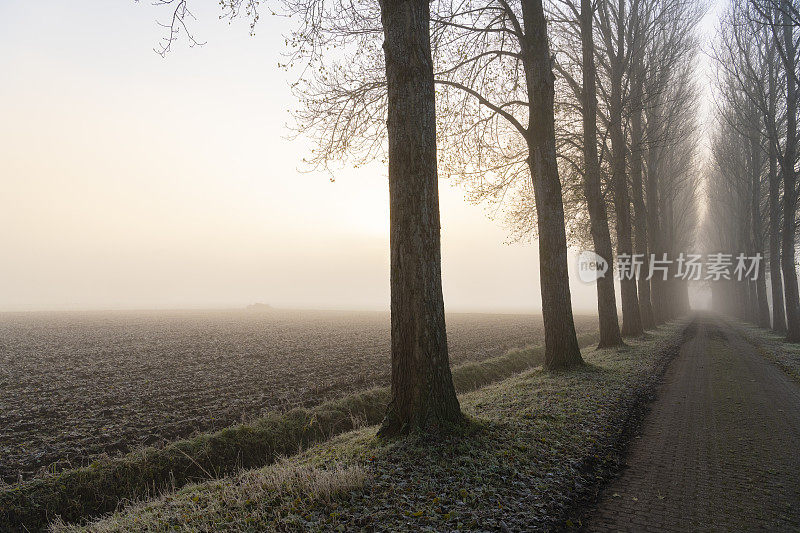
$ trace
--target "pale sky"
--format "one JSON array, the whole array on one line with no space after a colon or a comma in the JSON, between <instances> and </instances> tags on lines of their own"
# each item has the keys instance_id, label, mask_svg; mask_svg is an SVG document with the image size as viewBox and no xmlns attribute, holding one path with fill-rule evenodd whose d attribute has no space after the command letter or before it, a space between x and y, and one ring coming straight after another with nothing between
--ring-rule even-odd
<instances>
[{"instance_id":1,"label":"pale sky","mask_svg":"<svg viewBox=\"0 0 800 533\"><path fill-rule=\"evenodd\" d=\"M264 15L253 38L244 23L220 22L217 2L197 0L196 37L208 44L190 49L182 41L165 60L152 51L163 31L155 24L160 12L146 2L114 1L4 0L0 5L0 251L0 310L121 308L236 307L259 301L286 308L389 309L388 187L383 166L340 171L332 184L327 175L297 172L308 145L287 139L288 111L296 106L288 85L292 77L278 68L288 21ZM538 263L535 243L507 245L509 230L488 217L484 207L467 204L461 191L440 180L445 304L450 311L540 310ZM595 309L595 286L581 283L571 272L575 311Z\"/></svg>"}]
</instances>

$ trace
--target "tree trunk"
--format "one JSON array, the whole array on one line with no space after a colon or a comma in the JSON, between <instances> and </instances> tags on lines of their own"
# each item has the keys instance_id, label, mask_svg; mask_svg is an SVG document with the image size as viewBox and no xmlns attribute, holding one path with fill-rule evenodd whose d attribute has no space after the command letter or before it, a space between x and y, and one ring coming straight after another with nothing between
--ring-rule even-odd
<instances>
[{"instance_id":1,"label":"tree trunk","mask_svg":"<svg viewBox=\"0 0 800 533\"><path fill-rule=\"evenodd\" d=\"M751 250L756 254L764 255L762 240L762 231L760 205L761 195L761 168L762 164L760 138L760 136L752 135L751 140L752 178L751 203L752 235L752 241ZM760 265L754 288L756 293L755 300L758 306L757 315L757 324L761 327L770 328L770 315L767 297L764 266Z\"/></svg>"},{"instance_id":2,"label":"tree trunk","mask_svg":"<svg viewBox=\"0 0 800 533\"><path fill-rule=\"evenodd\" d=\"M780 194L780 177L777 171L777 152L774 138L770 139L769 156L769 203L770 215L769 244L770 256L769 260L770 284L772 299L772 328L776 333L786 333L786 325L784 307L780 252L781 231L780 226L781 215Z\"/></svg>"},{"instance_id":3,"label":"tree trunk","mask_svg":"<svg viewBox=\"0 0 800 533\"><path fill-rule=\"evenodd\" d=\"M584 188L590 220L590 226L595 252L612 266L613 262L613 252L605 203L602 196L596 134L597 103L592 22L593 12L591 0L581 0L581 12L580 16L582 47L582 63L583 89L582 93L583 121ZM619 327L612 269L597 281L597 291L600 337L598 347L617 346L623 343Z\"/></svg>"},{"instance_id":4,"label":"tree trunk","mask_svg":"<svg viewBox=\"0 0 800 533\"><path fill-rule=\"evenodd\" d=\"M783 289L780 255L781 227L780 176L777 171L778 159L778 149L776 117L777 99L775 57L775 48L774 43L769 48L767 53L769 102L765 123L769 128L768 140L769 144L769 238L769 254L770 286L772 298L772 327L773 331L783 334L787 332L784 308Z\"/></svg>"},{"instance_id":5,"label":"tree trunk","mask_svg":"<svg viewBox=\"0 0 800 533\"><path fill-rule=\"evenodd\" d=\"M744 320L753 324L756 324L757 316L757 306L756 302L753 298L754 294L752 281L749 280L739 284L742 288L742 300L745 312L744 313Z\"/></svg>"},{"instance_id":6,"label":"tree trunk","mask_svg":"<svg viewBox=\"0 0 800 533\"><path fill-rule=\"evenodd\" d=\"M736 236L730 249L733 255L733 260L736 260L737 252L745 251L749 256L749 239L748 237L751 233L751 228L749 212L749 207L746 201L746 195L742 195L742 197L738 198L739 204L735 211L740 214L736 219L737 229L734 234ZM755 306L751 306L749 299L750 293L749 280L745 279L740 282L733 275L731 283L735 292L737 305L737 315L741 320L755 324Z\"/></svg>"},{"instance_id":7,"label":"tree trunk","mask_svg":"<svg viewBox=\"0 0 800 533\"><path fill-rule=\"evenodd\" d=\"M794 73L796 52L792 32L793 26L787 11L783 10L783 27L787 74L786 78L787 90L786 106L787 126L783 171L784 194L783 227L781 259L785 298L787 325L787 341L792 342L800 342L800 303L794 257L794 228L796 205L796 178L794 169L797 137L796 126L797 99Z\"/></svg>"},{"instance_id":8,"label":"tree trunk","mask_svg":"<svg viewBox=\"0 0 800 533\"><path fill-rule=\"evenodd\" d=\"M618 255L632 255L633 251L631 234L630 203L626 173L626 142L622 127L623 114L622 99L622 89L624 50L624 1L620 0L618 10L618 51L612 58L610 115L611 127L612 161L612 176L616 217L617 247ZM643 332L635 279L621 279L620 283L623 321L622 334L628 336L638 335Z\"/></svg>"},{"instance_id":9,"label":"tree trunk","mask_svg":"<svg viewBox=\"0 0 800 533\"><path fill-rule=\"evenodd\" d=\"M568 368L583 363L575 332L571 303L567 263L567 249L562 195L556 157L554 121L554 80L542 0L522 0L522 9L525 31L523 61L529 98L529 125L526 139L529 152L528 161L532 176L536 206L539 241L540 269L543 314L545 335L545 368L550 369Z\"/></svg>"},{"instance_id":10,"label":"tree trunk","mask_svg":"<svg viewBox=\"0 0 800 533\"><path fill-rule=\"evenodd\" d=\"M772 298L772 329L778 333L786 333L786 322L784 309L783 288L783 282L781 270L781 258L780 251L781 233L780 226L781 212L779 186L781 177L777 174L776 162L771 156L770 167L770 229L769 242L770 256L769 260L770 280L770 287Z\"/></svg>"},{"instance_id":11,"label":"tree trunk","mask_svg":"<svg viewBox=\"0 0 800 533\"><path fill-rule=\"evenodd\" d=\"M649 257L646 212L643 193L642 144L643 135L642 116L642 77L644 68L641 59L641 55L637 54L638 58L636 62L635 77L632 82L631 109L631 173L634 214L634 225L635 247L636 253L642 255L642 274L637 281L638 291L638 299L642 328L647 329L652 329L656 326L651 303L650 282L647 278L649 267Z\"/></svg>"},{"instance_id":12,"label":"tree trunk","mask_svg":"<svg viewBox=\"0 0 800 533\"><path fill-rule=\"evenodd\" d=\"M382 0L381 4L388 99L388 132L390 207L391 303L391 339L392 353L391 400L380 433L384 437L416 431L438 431L450 429L461 422L462 417L452 381L448 355L441 277L441 262L436 143L435 100L429 29L429 3L425 0Z\"/></svg>"},{"instance_id":13,"label":"tree trunk","mask_svg":"<svg viewBox=\"0 0 800 533\"><path fill-rule=\"evenodd\" d=\"M647 205L646 214L647 230L651 252L655 253L657 257L661 257L661 234L659 222L660 213L657 177L653 160L652 150L648 148L646 162L647 171L646 173L645 190ZM650 280L651 294L651 307L656 325L665 323L666 317L663 307L664 297L664 282L658 274ZM654 128L655 117L646 111L648 120L648 128ZM651 130L648 134L649 140L656 137Z\"/></svg>"},{"instance_id":14,"label":"tree trunk","mask_svg":"<svg viewBox=\"0 0 800 533\"><path fill-rule=\"evenodd\" d=\"M664 229L662 233L662 247L659 251L667 252L668 257L675 257L674 251L672 229L674 226L674 221L673 196L666 191L666 187L662 184L659 196L661 200L661 221ZM670 320L678 317L676 278L668 276L667 280L661 283L663 290L661 296L662 300L661 302L665 320Z\"/></svg>"}]
</instances>

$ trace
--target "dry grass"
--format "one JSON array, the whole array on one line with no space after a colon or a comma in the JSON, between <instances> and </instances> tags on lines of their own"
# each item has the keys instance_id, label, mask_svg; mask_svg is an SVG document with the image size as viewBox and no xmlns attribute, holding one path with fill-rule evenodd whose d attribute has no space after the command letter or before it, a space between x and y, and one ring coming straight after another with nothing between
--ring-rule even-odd
<instances>
[{"instance_id":1,"label":"dry grass","mask_svg":"<svg viewBox=\"0 0 800 533\"><path fill-rule=\"evenodd\" d=\"M376 424L382 419L389 396L386 388L377 388L324 403L311 409L297 408L283 414L276 413L213 433L199 435L191 439L174 442L163 448L143 448L122 457L95 461L88 468L72 469L0 489L0 528L43 528L55 515L72 522L112 511L126 500L134 500L200 480L227 475L241 468L251 468L269 464L281 456L296 453L312 444L361 426ZM465 392L498 380L541 363L542 347L533 348L513 350L505 355L456 367L453 376L457 391ZM595 333L579 337L582 347L597 342Z\"/></svg>"},{"instance_id":2,"label":"dry grass","mask_svg":"<svg viewBox=\"0 0 800 533\"><path fill-rule=\"evenodd\" d=\"M311 407L345 394L388 384L390 339L388 314L331 312L269 313L239 311L150 312L0 314L0 478L16 483L19 474L28 479L42 467L52 472L87 465L105 453L113 457L143 446L157 446L295 407ZM451 362L455 366L499 356L509 349L541 343L541 317L533 315L473 315L451 314L447 316ZM579 333L596 330L596 317L577 318Z\"/></svg>"},{"instance_id":3,"label":"dry grass","mask_svg":"<svg viewBox=\"0 0 800 533\"><path fill-rule=\"evenodd\" d=\"M384 443L375 438L374 426L335 437L281 463L216 481L190 486L174 494L139 504L83 527L58 524L58 532L199 531L348 531L553 530L580 524L567 521L576 505L593 494L618 462L617 448L651 394L667 359L674 353L680 327L671 326L632 342L632 348L620 350L589 350L584 353L589 365L573 371L550 373L535 369L459 397L472 422L463 435L431 442L423 436ZM286 469L302 472L357 469L349 479L352 485L337 479L330 481L336 490L324 491L327 497L310 498L309 483L282 484L280 490L251 489L252 479L286 480Z\"/></svg>"},{"instance_id":4,"label":"dry grass","mask_svg":"<svg viewBox=\"0 0 800 533\"><path fill-rule=\"evenodd\" d=\"M800 344L786 342L785 335L779 335L770 330L764 329L752 324L736 320L736 323L740 329L745 331L745 335L748 341L756 347L762 355L777 365L786 373L794 379L800 382Z\"/></svg>"},{"instance_id":5,"label":"dry grass","mask_svg":"<svg viewBox=\"0 0 800 533\"><path fill-rule=\"evenodd\" d=\"M236 478L236 484L224 480L215 482L194 493L188 499L181 496L198 488L191 485L177 495L164 495L159 498L159 511L145 516L137 516L129 520L113 521L97 524L91 529L98 533L132 529L146 530L152 527L158 527L159 522L172 516L189 517L201 512L222 516L230 509L248 510L239 526L274 520L280 516L280 510L260 504L266 501L302 502L313 505L329 505L335 497L348 491L363 487L369 477L367 470L359 465L349 466L334 464L321 469L305 464L295 464L283 458L268 469L247 471ZM81 531L81 527L68 524L57 519L51 526L51 531L58 532ZM196 531L214 531L213 527L196 527L187 522L181 529Z\"/></svg>"}]
</instances>

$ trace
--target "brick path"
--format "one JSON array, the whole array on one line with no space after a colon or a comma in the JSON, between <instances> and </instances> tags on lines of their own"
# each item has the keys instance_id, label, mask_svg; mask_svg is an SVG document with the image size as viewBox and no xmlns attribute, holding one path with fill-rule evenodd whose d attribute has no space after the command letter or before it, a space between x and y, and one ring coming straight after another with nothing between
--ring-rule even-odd
<instances>
[{"instance_id":1,"label":"brick path","mask_svg":"<svg viewBox=\"0 0 800 533\"><path fill-rule=\"evenodd\" d=\"M640 436L632 442L624 474L606 489L597 510L588 523L588 531L680 532L698 531L800 531L800 386L761 356L729 325L711 317L701 317L695 334L684 346L668 370L658 397L644 422Z\"/></svg>"}]
</instances>

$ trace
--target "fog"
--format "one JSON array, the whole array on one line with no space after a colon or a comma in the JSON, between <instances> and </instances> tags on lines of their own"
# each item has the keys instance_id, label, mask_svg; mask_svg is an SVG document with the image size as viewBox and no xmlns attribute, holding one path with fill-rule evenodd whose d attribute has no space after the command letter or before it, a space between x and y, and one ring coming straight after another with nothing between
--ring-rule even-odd
<instances>
[{"instance_id":1,"label":"fog","mask_svg":"<svg viewBox=\"0 0 800 533\"><path fill-rule=\"evenodd\" d=\"M196 33L205 46L189 48L181 44L164 60L153 51L162 33L151 5L128 2L86 1L75 3L48 1L0 4L0 56L2 121L0 125L0 228L0 310L238 307L255 302L293 308L387 309L389 296L388 189L385 168L379 164L357 169L343 167L333 174L299 172L309 144L302 139L292 140L286 125L296 104L288 87L294 75L277 68L284 46L281 34L288 27L285 19L264 17L254 38L245 25L219 21L216 3L198 6ZM502 215L464 201L463 192L441 179L444 295L447 308L453 311L537 311L540 305L536 242L506 244L511 232L501 223ZM595 311L595 289L571 277L574 309Z\"/></svg>"}]
</instances>

